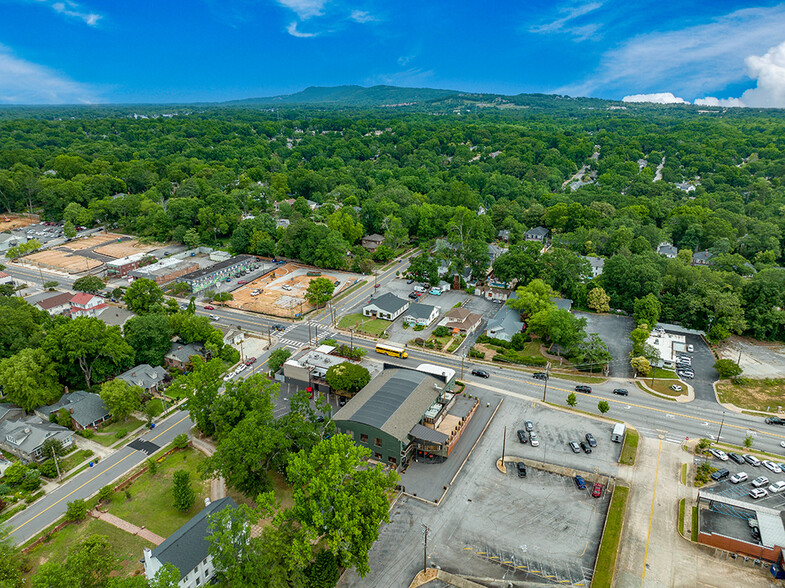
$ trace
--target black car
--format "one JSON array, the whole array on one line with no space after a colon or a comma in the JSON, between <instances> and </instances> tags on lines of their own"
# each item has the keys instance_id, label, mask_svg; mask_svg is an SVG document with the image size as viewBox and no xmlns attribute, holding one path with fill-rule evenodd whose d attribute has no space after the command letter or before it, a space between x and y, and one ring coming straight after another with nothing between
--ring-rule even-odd
<instances>
[{"instance_id":1,"label":"black car","mask_svg":"<svg viewBox=\"0 0 785 588\"><path fill-rule=\"evenodd\" d=\"M778 417L769 417L765 419L765 424L781 425L785 424L784 420Z\"/></svg>"},{"instance_id":2,"label":"black car","mask_svg":"<svg viewBox=\"0 0 785 588\"><path fill-rule=\"evenodd\" d=\"M405 283L410 284L414 283L414 280L412 279L410 279Z\"/></svg>"},{"instance_id":3,"label":"black car","mask_svg":"<svg viewBox=\"0 0 785 588\"><path fill-rule=\"evenodd\" d=\"M340 407L342 407L347 403L347 399L345 397L341 396L340 396L338 400L338 403Z\"/></svg>"},{"instance_id":4,"label":"black car","mask_svg":"<svg viewBox=\"0 0 785 588\"><path fill-rule=\"evenodd\" d=\"M489 374L487 371L480 369L473 369L471 373L472 375L484 378L489 378Z\"/></svg>"},{"instance_id":5,"label":"black car","mask_svg":"<svg viewBox=\"0 0 785 588\"><path fill-rule=\"evenodd\" d=\"M409 298L415 300L418 298L418 294L414 292L412 292L408 294L408 296Z\"/></svg>"},{"instance_id":6,"label":"black car","mask_svg":"<svg viewBox=\"0 0 785 588\"><path fill-rule=\"evenodd\" d=\"M591 433L587 433L585 436L586 441L589 445L592 448L597 446L597 443L595 439Z\"/></svg>"},{"instance_id":7,"label":"black car","mask_svg":"<svg viewBox=\"0 0 785 588\"><path fill-rule=\"evenodd\" d=\"M728 452L727 454L730 459L731 459L738 464L743 465L746 463L746 462L742 456L736 453L732 452Z\"/></svg>"},{"instance_id":8,"label":"black car","mask_svg":"<svg viewBox=\"0 0 785 588\"><path fill-rule=\"evenodd\" d=\"M577 385L579 386L575 386L575 391L585 393L591 393L593 389L589 386L585 385Z\"/></svg>"},{"instance_id":9,"label":"black car","mask_svg":"<svg viewBox=\"0 0 785 588\"><path fill-rule=\"evenodd\" d=\"M272 329L275 331L284 331L285 329L284 325L280 324L276 324L272 326Z\"/></svg>"},{"instance_id":10,"label":"black car","mask_svg":"<svg viewBox=\"0 0 785 588\"><path fill-rule=\"evenodd\" d=\"M519 440L522 444L527 442L528 441L528 437L526 431L522 430L517 430L517 435Z\"/></svg>"},{"instance_id":11,"label":"black car","mask_svg":"<svg viewBox=\"0 0 785 588\"><path fill-rule=\"evenodd\" d=\"M759 528L755 526L751 526L753 527L750 527L751 533L754 539L759 541L761 537L760 534Z\"/></svg>"},{"instance_id":12,"label":"black car","mask_svg":"<svg viewBox=\"0 0 785 588\"><path fill-rule=\"evenodd\" d=\"M585 441L581 441L580 444L581 449L587 454L590 454L592 451L591 447Z\"/></svg>"},{"instance_id":13,"label":"black car","mask_svg":"<svg viewBox=\"0 0 785 588\"><path fill-rule=\"evenodd\" d=\"M543 380L547 380L548 376L545 372L539 372L532 374L532 377L536 379Z\"/></svg>"},{"instance_id":14,"label":"black car","mask_svg":"<svg viewBox=\"0 0 785 588\"><path fill-rule=\"evenodd\" d=\"M615 394L624 396L628 396L628 390L626 389L614 389L613 392Z\"/></svg>"},{"instance_id":15,"label":"black car","mask_svg":"<svg viewBox=\"0 0 785 588\"><path fill-rule=\"evenodd\" d=\"M526 467L524 463L522 462L517 462L516 465L518 475L521 479L526 477Z\"/></svg>"}]
</instances>

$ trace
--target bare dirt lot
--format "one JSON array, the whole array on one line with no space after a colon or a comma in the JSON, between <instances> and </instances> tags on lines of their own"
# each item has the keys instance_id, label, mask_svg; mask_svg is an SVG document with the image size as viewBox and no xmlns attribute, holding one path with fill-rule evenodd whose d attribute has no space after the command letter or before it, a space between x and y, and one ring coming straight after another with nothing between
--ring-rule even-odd
<instances>
[{"instance_id":1,"label":"bare dirt lot","mask_svg":"<svg viewBox=\"0 0 785 588\"><path fill-rule=\"evenodd\" d=\"M127 241L110 243L95 248L94 252L116 258L120 258L144 252L145 253L152 251L161 247L161 244L141 244L135 238ZM121 236L115 236L119 238Z\"/></svg>"},{"instance_id":2,"label":"bare dirt lot","mask_svg":"<svg viewBox=\"0 0 785 588\"><path fill-rule=\"evenodd\" d=\"M335 289L336 294L353 283L355 275L337 271L325 271L294 263L288 263L277 267L271 272L266 275L238 288L233 290L234 300L227 302L227 306L244 310L249 310L282 317L293 317L300 313L306 313L314 308L306 301L304 296L310 282L317 277L324 277L334 282L337 280L341 282ZM318 270L322 276L309 276L305 274ZM255 290L260 290L259 294L255 296L250 295ZM282 286L289 286L288 290Z\"/></svg>"},{"instance_id":3,"label":"bare dirt lot","mask_svg":"<svg viewBox=\"0 0 785 588\"><path fill-rule=\"evenodd\" d=\"M734 336L716 350L721 358L739 361L740 366L743 370L743 376L751 378L785 378L785 346L778 343L767 343Z\"/></svg>"},{"instance_id":4,"label":"bare dirt lot","mask_svg":"<svg viewBox=\"0 0 785 588\"><path fill-rule=\"evenodd\" d=\"M0 218L0 232L28 226L36 221L23 217L19 217L11 215L2 215Z\"/></svg>"},{"instance_id":5,"label":"bare dirt lot","mask_svg":"<svg viewBox=\"0 0 785 588\"><path fill-rule=\"evenodd\" d=\"M73 274L85 272L103 265L101 261L89 258L73 253L55 250L47 250L32 254L24 258L24 262L45 268L60 270Z\"/></svg>"},{"instance_id":6,"label":"bare dirt lot","mask_svg":"<svg viewBox=\"0 0 785 588\"><path fill-rule=\"evenodd\" d=\"M96 233L86 238L76 238L66 244L63 246L75 251L87 249L91 249L122 237L122 235L108 233Z\"/></svg>"}]
</instances>

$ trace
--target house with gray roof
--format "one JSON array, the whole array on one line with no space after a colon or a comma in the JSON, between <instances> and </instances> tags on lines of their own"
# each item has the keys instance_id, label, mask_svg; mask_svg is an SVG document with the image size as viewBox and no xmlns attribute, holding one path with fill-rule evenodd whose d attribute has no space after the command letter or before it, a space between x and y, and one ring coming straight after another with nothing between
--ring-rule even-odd
<instances>
[{"instance_id":1,"label":"house with gray roof","mask_svg":"<svg viewBox=\"0 0 785 588\"><path fill-rule=\"evenodd\" d=\"M503 230L499 230L497 235L499 239L500 239L506 242L509 241L510 236L510 232L509 230L505 230L501 229Z\"/></svg>"},{"instance_id":2,"label":"house with gray roof","mask_svg":"<svg viewBox=\"0 0 785 588\"><path fill-rule=\"evenodd\" d=\"M553 297L549 300L555 304L558 309L562 309L570 311L574 302L570 299L566 299L558 297Z\"/></svg>"},{"instance_id":3,"label":"house with gray roof","mask_svg":"<svg viewBox=\"0 0 785 588\"><path fill-rule=\"evenodd\" d=\"M371 252L373 252L380 246L384 243L384 236L379 234L371 234L363 237L361 241L361 245L366 249Z\"/></svg>"},{"instance_id":4,"label":"house with gray roof","mask_svg":"<svg viewBox=\"0 0 785 588\"><path fill-rule=\"evenodd\" d=\"M145 575L148 581L152 581L160 569L168 563L179 570L180 578L178 585L181 588L193 588L210 584L217 574L209 550L210 516L227 508L236 509L237 505L231 497L225 497L208 503L202 510L154 549L144 548L143 559Z\"/></svg>"},{"instance_id":5,"label":"house with gray roof","mask_svg":"<svg viewBox=\"0 0 785 588\"><path fill-rule=\"evenodd\" d=\"M712 252L706 251L695 252L692 256L691 265L696 266L706 266L710 265L710 260L713 256Z\"/></svg>"},{"instance_id":6,"label":"house with gray roof","mask_svg":"<svg viewBox=\"0 0 785 588\"><path fill-rule=\"evenodd\" d=\"M370 317L393 321L401 315L409 306L409 301L400 298L391 293L386 293L382 295L371 299L371 301L363 307L363 316Z\"/></svg>"},{"instance_id":7,"label":"house with gray roof","mask_svg":"<svg viewBox=\"0 0 785 588\"><path fill-rule=\"evenodd\" d=\"M591 278L598 278L603 272L605 259L593 256L584 256L583 258L587 260L591 267Z\"/></svg>"},{"instance_id":8,"label":"house with gray roof","mask_svg":"<svg viewBox=\"0 0 785 588\"><path fill-rule=\"evenodd\" d=\"M3 421L22 418L25 414L25 412L22 408L10 403L0 403L0 422L5 422Z\"/></svg>"},{"instance_id":9,"label":"house with gray roof","mask_svg":"<svg viewBox=\"0 0 785 588\"><path fill-rule=\"evenodd\" d=\"M669 259L673 259L677 257L678 249L672 244L667 242L663 242L658 245L657 250L657 254L664 256Z\"/></svg>"},{"instance_id":10,"label":"house with gray roof","mask_svg":"<svg viewBox=\"0 0 785 588\"><path fill-rule=\"evenodd\" d=\"M535 241L544 243L547 239L549 233L548 229L540 226L529 229L525 232L524 237L526 241Z\"/></svg>"},{"instance_id":11,"label":"house with gray roof","mask_svg":"<svg viewBox=\"0 0 785 588\"><path fill-rule=\"evenodd\" d=\"M51 438L60 441L64 449L73 446L73 432L55 423L51 423L37 415L32 415L18 419L5 421L0 423L0 448L14 455L25 463L36 462L41 462L52 456L43 456L42 447L45 441Z\"/></svg>"},{"instance_id":12,"label":"house with gray roof","mask_svg":"<svg viewBox=\"0 0 785 588\"><path fill-rule=\"evenodd\" d=\"M204 348L201 344L193 343L188 344L177 342L173 343L169 353L165 354L164 362L165 366L174 368L181 371L186 371L191 364L191 356L206 357L206 353Z\"/></svg>"},{"instance_id":13,"label":"house with gray roof","mask_svg":"<svg viewBox=\"0 0 785 588\"><path fill-rule=\"evenodd\" d=\"M520 317L520 312L512 308L505 304L499 310L494 317L488 320L486 327L486 336L506 341L510 341L514 334L522 332L524 324ZM514 300L518 296L514 293L509 297Z\"/></svg>"},{"instance_id":14,"label":"house with gray roof","mask_svg":"<svg viewBox=\"0 0 785 588\"><path fill-rule=\"evenodd\" d=\"M142 388L146 393L151 395L157 393L168 376L167 370L160 366L153 367L147 364L140 364L116 377L116 378L125 381L131 386L136 386Z\"/></svg>"},{"instance_id":15,"label":"house with gray roof","mask_svg":"<svg viewBox=\"0 0 785 588\"><path fill-rule=\"evenodd\" d=\"M440 308L435 306L419 303L412 303L403 315L404 322L416 325L420 325L426 327L430 325L433 321L437 319L440 313Z\"/></svg>"},{"instance_id":16,"label":"house with gray roof","mask_svg":"<svg viewBox=\"0 0 785 588\"><path fill-rule=\"evenodd\" d=\"M98 425L110 418L110 411L98 394L78 390L73 392L67 392L56 402L50 405L36 408L34 412L40 417L48 420L51 414L57 412L62 409L66 409L70 414L74 430L81 430L89 428L96 429Z\"/></svg>"},{"instance_id":17,"label":"house with gray roof","mask_svg":"<svg viewBox=\"0 0 785 588\"><path fill-rule=\"evenodd\" d=\"M136 314L124 308L113 306L107 306L100 311L97 315L97 317L108 326L116 326L123 327L128 320L136 316Z\"/></svg>"},{"instance_id":18,"label":"house with gray roof","mask_svg":"<svg viewBox=\"0 0 785 588\"><path fill-rule=\"evenodd\" d=\"M490 243L487 247L487 250L491 264L500 256L508 252L508 249L499 246L494 243Z\"/></svg>"}]
</instances>

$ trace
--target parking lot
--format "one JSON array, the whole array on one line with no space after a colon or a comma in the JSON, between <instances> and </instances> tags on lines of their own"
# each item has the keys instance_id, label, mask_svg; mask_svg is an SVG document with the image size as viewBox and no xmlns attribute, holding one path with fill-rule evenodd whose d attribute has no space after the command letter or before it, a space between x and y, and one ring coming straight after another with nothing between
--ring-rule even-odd
<instances>
[{"instance_id":1,"label":"parking lot","mask_svg":"<svg viewBox=\"0 0 785 588\"><path fill-rule=\"evenodd\" d=\"M631 378L633 374L630 366L629 359L632 348L632 341L628 338L635 324L631 317L608 314L598 314L575 311L574 316L587 319L586 333L597 333L607 346L612 358L609 364L609 375L613 377Z\"/></svg>"},{"instance_id":2,"label":"parking lot","mask_svg":"<svg viewBox=\"0 0 785 588\"><path fill-rule=\"evenodd\" d=\"M757 499L752 498L749 493L754 487L751 482L761 475L769 480L762 488L767 489L769 485L779 481L785 481L785 473L773 473L762 465L757 467L747 464L743 465L737 464L731 460L723 462L712 458L711 463L714 468L727 468L732 475L738 472L746 472L749 480L736 484L732 483L729 478L705 487L703 491L737 499L755 505L759 505L781 510L785 510L785 492L772 494L767 492L767 496ZM721 504L723 511L732 508ZM725 514L736 514L738 513L725 512Z\"/></svg>"},{"instance_id":3,"label":"parking lot","mask_svg":"<svg viewBox=\"0 0 785 588\"><path fill-rule=\"evenodd\" d=\"M687 354L692 357L692 367L695 374L694 378L686 380L694 389L696 399L711 402L712 404L716 403L716 399L713 384L719 377L717 372L714 367L715 359L710 349L700 336L692 334L686 334L686 345L693 345L694 351Z\"/></svg>"}]
</instances>

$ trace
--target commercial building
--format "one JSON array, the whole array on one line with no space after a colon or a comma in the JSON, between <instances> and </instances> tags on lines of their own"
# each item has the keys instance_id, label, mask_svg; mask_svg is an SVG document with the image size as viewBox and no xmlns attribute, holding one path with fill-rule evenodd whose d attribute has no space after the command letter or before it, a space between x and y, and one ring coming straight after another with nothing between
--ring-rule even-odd
<instances>
[{"instance_id":1,"label":"commercial building","mask_svg":"<svg viewBox=\"0 0 785 588\"><path fill-rule=\"evenodd\" d=\"M440 326L444 326L452 331L456 330L461 333L468 334L472 333L482 323L482 315L470 311L463 307L457 307L450 310L446 313L444 319L440 322Z\"/></svg>"},{"instance_id":2,"label":"commercial building","mask_svg":"<svg viewBox=\"0 0 785 588\"><path fill-rule=\"evenodd\" d=\"M393 321L404 313L409 306L409 302L396 296L391 293L386 293L373 299L363 307L363 316L370 317Z\"/></svg>"},{"instance_id":3,"label":"commercial building","mask_svg":"<svg viewBox=\"0 0 785 588\"><path fill-rule=\"evenodd\" d=\"M403 320L408 323L426 327L430 325L433 321L437 319L440 313L440 308L435 306L413 302L403 314Z\"/></svg>"},{"instance_id":4,"label":"commercial building","mask_svg":"<svg viewBox=\"0 0 785 588\"><path fill-rule=\"evenodd\" d=\"M125 277L133 270L139 267L143 260L143 259L151 257L148 253L142 252L125 257L116 259L106 263L106 270L108 275L114 277Z\"/></svg>"},{"instance_id":5,"label":"commercial building","mask_svg":"<svg viewBox=\"0 0 785 588\"><path fill-rule=\"evenodd\" d=\"M256 258L250 255L239 255L218 263L210 267L188 273L177 278L178 282L187 283L193 293L197 293L210 288L219 282L228 278L236 276L239 272L255 268L257 264Z\"/></svg>"},{"instance_id":6,"label":"commercial building","mask_svg":"<svg viewBox=\"0 0 785 588\"><path fill-rule=\"evenodd\" d=\"M282 367L283 381L301 388L312 387L315 391L325 393L332 391L325 379L326 373L329 368L347 361L345 358L330 354L335 350L334 346L322 345L295 359L288 359Z\"/></svg>"},{"instance_id":7,"label":"commercial building","mask_svg":"<svg viewBox=\"0 0 785 588\"><path fill-rule=\"evenodd\" d=\"M678 353L686 351L686 336L659 331L653 331L646 343L656 349L659 354L659 360L655 361L655 366L667 369L674 369L677 355Z\"/></svg>"},{"instance_id":8,"label":"commercial building","mask_svg":"<svg viewBox=\"0 0 785 588\"><path fill-rule=\"evenodd\" d=\"M166 284L182 276L186 275L199 269L199 265L193 261L186 259L180 259L169 257L152 264L130 271L129 275L134 278L144 278L152 280L161 285Z\"/></svg>"}]
</instances>

